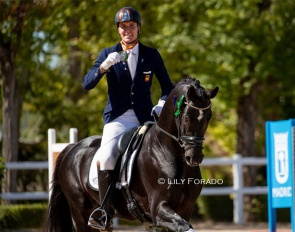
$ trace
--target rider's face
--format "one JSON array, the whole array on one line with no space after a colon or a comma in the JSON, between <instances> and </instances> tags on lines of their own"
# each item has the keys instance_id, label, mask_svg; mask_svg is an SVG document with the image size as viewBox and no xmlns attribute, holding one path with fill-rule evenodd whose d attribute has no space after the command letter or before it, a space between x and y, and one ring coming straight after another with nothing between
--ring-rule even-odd
<instances>
[{"instance_id":1,"label":"rider's face","mask_svg":"<svg viewBox=\"0 0 295 232\"><path fill-rule=\"evenodd\" d=\"M118 32L122 40L126 43L131 43L138 38L138 35L140 30L140 26L138 26L137 22L133 21L129 21L125 22L121 22L119 23Z\"/></svg>"}]
</instances>

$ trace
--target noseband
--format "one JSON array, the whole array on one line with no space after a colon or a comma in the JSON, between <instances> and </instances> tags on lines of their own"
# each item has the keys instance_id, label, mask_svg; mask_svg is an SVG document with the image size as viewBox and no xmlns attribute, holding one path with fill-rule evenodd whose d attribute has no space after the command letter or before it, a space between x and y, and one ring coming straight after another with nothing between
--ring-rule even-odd
<instances>
[{"instance_id":1,"label":"noseband","mask_svg":"<svg viewBox=\"0 0 295 232\"><path fill-rule=\"evenodd\" d=\"M181 100L179 104L178 102L178 109L179 113L174 115L179 119L178 127L178 137L176 137L163 129L156 123L157 128L165 134L174 140L178 142L181 147L185 147L185 150L187 150L194 147L202 147L202 143L203 144L205 139L204 137L190 136L181 135L180 131L180 127L181 123L179 115L180 111L180 105L182 104ZM198 120L201 120L203 116L203 110L209 109L211 106L211 102L207 107L201 108L197 107L192 105L187 102L184 102L185 105L194 109L199 110L199 115Z\"/></svg>"}]
</instances>

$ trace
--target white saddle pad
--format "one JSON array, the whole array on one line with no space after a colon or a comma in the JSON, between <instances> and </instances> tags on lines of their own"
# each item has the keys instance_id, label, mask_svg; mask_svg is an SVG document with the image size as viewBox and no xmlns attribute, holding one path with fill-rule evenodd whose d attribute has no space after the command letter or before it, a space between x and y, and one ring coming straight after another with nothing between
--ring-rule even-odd
<instances>
[{"instance_id":1,"label":"white saddle pad","mask_svg":"<svg viewBox=\"0 0 295 232\"><path fill-rule=\"evenodd\" d=\"M128 163L121 172L119 178L120 182L116 183L116 187L120 189L122 185L130 184L132 169L136 154L133 153L128 161ZM98 184L97 169L96 165L91 165L90 169L89 178L89 183L91 188L98 191L99 189Z\"/></svg>"},{"instance_id":2,"label":"white saddle pad","mask_svg":"<svg viewBox=\"0 0 295 232\"><path fill-rule=\"evenodd\" d=\"M127 162L127 164L121 172L119 178L119 182L115 184L117 188L121 188L122 185L130 184L132 172L133 165L136 157L136 152L133 152L130 157L130 158ZM98 191L99 187L98 186L97 167L96 162L97 164L97 161L94 156L94 158L91 164L89 174L89 184L91 188ZM144 134L148 128L148 121L147 125L142 126L142 127L139 132L139 134Z\"/></svg>"}]
</instances>

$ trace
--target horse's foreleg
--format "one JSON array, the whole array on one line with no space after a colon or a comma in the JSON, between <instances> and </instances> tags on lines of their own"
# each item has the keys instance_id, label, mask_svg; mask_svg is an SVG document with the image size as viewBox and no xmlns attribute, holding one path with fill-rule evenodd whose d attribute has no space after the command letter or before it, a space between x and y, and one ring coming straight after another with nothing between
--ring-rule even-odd
<instances>
[{"instance_id":1,"label":"horse's foreleg","mask_svg":"<svg viewBox=\"0 0 295 232\"><path fill-rule=\"evenodd\" d=\"M160 226L168 228L173 231L178 232L183 232L187 231L191 232L195 231L192 228L191 224L185 220L172 210L167 204L163 202L163 203L158 206L155 219L156 223L155 222L156 226Z\"/></svg>"}]
</instances>

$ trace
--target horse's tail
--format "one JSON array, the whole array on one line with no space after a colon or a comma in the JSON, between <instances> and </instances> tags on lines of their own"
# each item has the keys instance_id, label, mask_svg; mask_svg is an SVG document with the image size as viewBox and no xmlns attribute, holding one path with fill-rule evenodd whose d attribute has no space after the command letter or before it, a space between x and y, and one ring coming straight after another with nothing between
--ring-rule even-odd
<instances>
[{"instance_id":1,"label":"horse's tail","mask_svg":"<svg viewBox=\"0 0 295 232\"><path fill-rule=\"evenodd\" d=\"M59 177L59 171L61 163L68 150L73 146L70 144L60 153L56 161L56 165L54 170L51 190L51 194L49 202L47 225L48 232L73 232L73 225L69 205L67 200L62 190Z\"/></svg>"}]
</instances>

